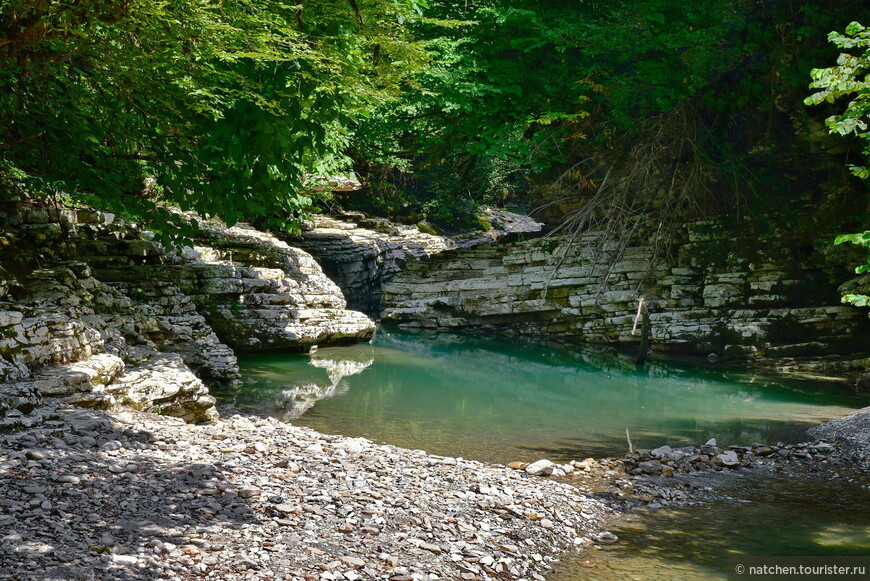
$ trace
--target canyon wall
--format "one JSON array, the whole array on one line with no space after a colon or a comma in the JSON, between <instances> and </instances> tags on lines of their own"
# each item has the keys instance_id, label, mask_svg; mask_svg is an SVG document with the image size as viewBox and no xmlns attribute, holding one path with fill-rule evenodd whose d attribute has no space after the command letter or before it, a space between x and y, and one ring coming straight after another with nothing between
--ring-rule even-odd
<instances>
[{"instance_id":1,"label":"canyon wall","mask_svg":"<svg viewBox=\"0 0 870 581\"><path fill-rule=\"evenodd\" d=\"M870 328L865 311L840 303L837 285L850 275L843 265L831 265L810 240L797 243L778 234L753 234L750 229L713 220L688 225L680 238L655 261L649 245L633 245L621 252L600 233L590 232L572 241L565 237L548 237L442 253L425 261L413 263L385 287L382 321L406 327L452 329L575 343L638 345L640 333L632 334L640 296L644 298L649 313L651 346L657 352L708 356L712 360L758 356L781 359L809 357L821 360L841 354L866 353Z\"/></svg>"},{"instance_id":2,"label":"canyon wall","mask_svg":"<svg viewBox=\"0 0 870 581\"><path fill-rule=\"evenodd\" d=\"M41 419L27 419L42 397L63 397L71 404L101 408L123 405L179 416L190 422L208 421L217 417L212 396L203 382L226 384L240 379L235 353L257 351L306 351L317 345L354 342L370 338L375 324L362 313L347 309L341 290L323 272L311 256L267 234L242 226L227 228L212 223L204 226L192 248L170 252L135 225L114 220L111 214L82 210L54 210L18 205L0 214L0 386L0 418L12 427Z\"/></svg>"}]
</instances>

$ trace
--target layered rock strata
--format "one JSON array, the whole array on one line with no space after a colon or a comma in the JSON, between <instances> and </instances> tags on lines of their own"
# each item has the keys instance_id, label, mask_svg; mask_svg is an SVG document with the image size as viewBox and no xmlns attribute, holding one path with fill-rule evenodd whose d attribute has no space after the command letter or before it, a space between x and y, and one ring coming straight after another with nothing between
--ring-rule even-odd
<instances>
[{"instance_id":1,"label":"layered rock strata","mask_svg":"<svg viewBox=\"0 0 870 581\"><path fill-rule=\"evenodd\" d=\"M382 307L381 296L385 285L411 262L423 260L447 250L470 248L499 240L526 235L535 236L543 226L527 216L499 210L487 210L485 216L491 227L488 231L454 236L436 235L422 232L418 226L396 224L384 219L368 218L360 214L350 214L337 219L324 216L315 217L312 228L298 237L288 238L290 243L312 254L330 277L340 286L351 307L377 317Z\"/></svg>"},{"instance_id":2,"label":"layered rock strata","mask_svg":"<svg viewBox=\"0 0 870 581\"><path fill-rule=\"evenodd\" d=\"M96 212L19 207L0 216L3 226L0 243L5 248L0 275L0 414L8 420L6 430L22 425L21 413L40 403L42 397L61 397L77 405L100 408L123 405L170 414L192 422L215 420L214 400L201 380L230 384L240 379L234 350L307 350L317 344L352 342L370 337L375 326L364 314L348 310L340 289L325 276L310 255L249 227L204 226L194 247L179 253L169 252L134 225L114 221L111 215Z\"/></svg>"},{"instance_id":3,"label":"layered rock strata","mask_svg":"<svg viewBox=\"0 0 870 581\"><path fill-rule=\"evenodd\" d=\"M685 242L675 248L672 261L654 261L652 246L631 246L621 254L597 232L572 240L562 237L544 238L442 253L424 262L413 263L385 287L383 320L404 326L456 329L562 341L570 343L638 344L639 328L634 332L639 297L644 297L649 316L652 348L663 352L696 354L718 358L742 358L756 353L779 359L800 356L823 358L830 354L860 352L867 348L868 320L863 311L840 303L836 285L818 258L812 259L812 248L794 248L777 239L742 236L714 221L688 225Z\"/></svg>"},{"instance_id":4,"label":"layered rock strata","mask_svg":"<svg viewBox=\"0 0 870 581\"><path fill-rule=\"evenodd\" d=\"M97 276L133 293L139 293L151 303L160 303L164 289L178 290L207 321L221 339L236 351L292 350L301 351L318 344L350 343L370 338L374 331L374 323L362 313L348 309L340 288L324 274L312 256L302 250L292 247L272 236L243 225L227 228L205 224L194 246L168 261L158 244L149 250L155 258L139 265L135 265L135 257L128 257L129 263L117 265L117 259L125 249L102 237L87 249L89 262L103 264L100 268L95 267Z\"/></svg>"}]
</instances>

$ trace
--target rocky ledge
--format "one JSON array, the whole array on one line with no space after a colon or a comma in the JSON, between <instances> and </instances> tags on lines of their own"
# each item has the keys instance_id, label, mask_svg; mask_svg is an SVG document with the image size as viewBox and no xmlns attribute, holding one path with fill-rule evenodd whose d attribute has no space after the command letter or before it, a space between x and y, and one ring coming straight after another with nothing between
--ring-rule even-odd
<instances>
[{"instance_id":1,"label":"rocky ledge","mask_svg":"<svg viewBox=\"0 0 870 581\"><path fill-rule=\"evenodd\" d=\"M45 397L67 396L67 402L100 410L124 405L183 418L189 422L212 421L218 417L206 385L233 383L240 379L235 352L272 350L306 351L319 344L350 343L370 338L375 324L362 313L347 309L340 288L324 274L311 255L243 224L230 228L214 223L204 223L192 247L179 252L167 249L136 225L93 210L46 209L19 204L0 212L0 246L17 250L0 256L0 433L33 423L24 416ZM22 412L7 417L8 410Z\"/></svg>"},{"instance_id":2,"label":"rocky ledge","mask_svg":"<svg viewBox=\"0 0 870 581\"><path fill-rule=\"evenodd\" d=\"M785 232L756 237L745 223L723 220L687 223L673 241L674 255L665 261L651 245L640 243L623 249L602 231L588 231L575 236L562 234L446 252L412 263L384 287L382 320L403 327L447 330L551 340L572 345L618 345L637 352L644 323L636 321L640 297L648 314L649 344L654 353L707 357L709 361L762 360L770 367L813 375L857 376L866 370L870 325L865 312L841 303L836 283L849 277L851 270L806 240L797 245ZM843 290L864 289L853 281Z\"/></svg>"},{"instance_id":3,"label":"rocky ledge","mask_svg":"<svg viewBox=\"0 0 870 581\"><path fill-rule=\"evenodd\" d=\"M423 260L448 250L467 249L494 242L526 236L537 237L544 226L527 216L486 207L481 215L489 226L488 230L448 236L425 232L417 225L396 224L386 219L367 217L360 213L347 213L335 217L315 216L308 229L297 237L284 237L289 243L313 255L324 270L341 288L350 309L357 309L374 316L379 315L382 309L381 296L385 285L411 263Z\"/></svg>"},{"instance_id":4,"label":"rocky ledge","mask_svg":"<svg viewBox=\"0 0 870 581\"><path fill-rule=\"evenodd\" d=\"M35 412L45 417L35 427L0 437L0 567L6 578L56 580L121 578L319 580L542 579L560 552L597 540L600 523L610 510L575 487L501 467L376 444L367 440L324 435L274 420L234 416L214 424L193 426L178 419L126 409L115 413L72 407L55 399Z\"/></svg>"}]
</instances>

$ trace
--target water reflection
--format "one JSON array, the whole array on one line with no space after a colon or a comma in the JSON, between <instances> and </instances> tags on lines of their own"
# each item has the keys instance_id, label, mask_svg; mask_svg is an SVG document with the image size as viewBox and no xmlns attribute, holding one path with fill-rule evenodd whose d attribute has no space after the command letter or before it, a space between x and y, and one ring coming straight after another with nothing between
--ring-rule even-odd
<instances>
[{"instance_id":1,"label":"water reflection","mask_svg":"<svg viewBox=\"0 0 870 581\"><path fill-rule=\"evenodd\" d=\"M244 392L251 392L255 395L260 407L268 406L268 415L287 421L299 418L320 400L339 396L350 390L350 383L343 380L347 377L359 374L373 364L374 360L371 356L367 357L365 351L372 352L371 346L362 350L323 350L306 357L293 359L292 369L288 371L281 361L273 365L264 363L246 373ZM320 373L298 368L305 363L312 368L325 372L325 377ZM225 402L231 398L230 394L224 394Z\"/></svg>"},{"instance_id":2,"label":"water reflection","mask_svg":"<svg viewBox=\"0 0 870 581\"><path fill-rule=\"evenodd\" d=\"M380 331L376 343L321 350L313 355L258 355L241 360L247 382L242 390L222 396L243 411L282 418L326 432L363 437L436 453L499 462L547 457L557 461L625 452L625 429L629 428L635 447L699 444L714 436L722 445L801 440L805 428L868 404L866 400L837 385L657 363L640 369L611 350L572 351L447 335L431 335ZM829 482L800 482L769 478L737 480L722 492L751 502L662 511L613 525L622 542L563 561L551 581L725 579L728 555L870 555L870 529L865 521L870 511L870 492Z\"/></svg>"},{"instance_id":3,"label":"water reflection","mask_svg":"<svg viewBox=\"0 0 870 581\"><path fill-rule=\"evenodd\" d=\"M655 364L637 369L632 360L607 351L565 351L538 345L522 345L450 335L428 336L422 333L380 331L374 344L322 349L313 355L251 356L240 361L247 381L243 391L223 396L244 411L294 420L324 432L364 437L436 453L500 462L548 457L563 460L625 452L627 428L636 447L699 444L714 436L726 444L799 440L805 427L861 407L862 401L846 389L814 382L799 382L759 376L749 378L682 366Z\"/></svg>"},{"instance_id":4,"label":"water reflection","mask_svg":"<svg viewBox=\"0 0 870 581\"><path fill-rule=\"evenodd\" d=\"M741 500L737 502L713 504L632 515L616 521L611 529L621 538L619 543L563 559L556 573L547 577L551 581L621 581L625 579L657 580L674 579L727 580L728 557L749 556L870 556L870 525L865 517L870 513L870 490L841 481L788 478L772 475L751 474L724 476L709 483L720 494Z\"/></svg>"}]
</instances>

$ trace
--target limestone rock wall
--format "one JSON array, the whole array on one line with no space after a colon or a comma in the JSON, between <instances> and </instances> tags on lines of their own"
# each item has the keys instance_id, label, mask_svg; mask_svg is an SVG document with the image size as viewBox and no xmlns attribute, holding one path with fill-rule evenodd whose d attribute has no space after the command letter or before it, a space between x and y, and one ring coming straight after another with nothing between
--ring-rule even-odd
<instances>
[{"instance_id":1,"label":"limestone rock wall","mask_svg":"<svg viewBox=\"0 0 870 581\"><path fill-rule=\"evenodd\" d=\"M17 207L0 215L0 382L0 430L28 424L27 414L45 397L63 397L70 404L99 408L121 405L170 414L192 422L213 420L217 416L213 400L202 380L224 383L239 381L235 350L305 350L316 344L357 341L371 336L375 325L362 313L347 310L341 290L325 276L310 255L251 228L207 225L194 248L171 254L134 225L114 222L113 216L96 212Z\"/></svg>"},{"instance_id":2,"label":"limestone rock wall","mask_svg":"<svg viewBox=\"0 0 870 581\"><path fill-rule=\"evenodd\" d=\"M171 343L172 331L167 328L160 332L161 322L141 304L137 304L115 289L93 278L87 264L80 262L59 262L48 268L38 269L19 278L15 287L22 296L13 301L8 294L0 298L0 314L0 431L29 426L42 416L27 416L45 397L64 398L67 403L87 407L105 409L126 402L140 391L128 385L128 378L150 372L142 364L153 358L168 355L158 351L159 344ZM185 366L193 381L181 382L175 374L172 382L162 382L168 391L161 400L140 398L134 407L151 411L165 411L193 422L216 419L214 400L203 383ZM224 345L226 364L222 366L217 360L209 362L213 371L225 380L239 377L234 357ZM212 332L203 338L200 354L221 346ZM145 331L150 331L159 342L148 340Z\"/></svg>"},{"instance_id":3,"label":"limestone rock wall","mask_svg":"<svg viewBox=\"0 0 870 581\"><path fill-rule=\"evenodd\" d=\"M226 228L214 225L205 225L195 245L176 256L166 256L159 244L136 245L134 255L127 251L127 240L117 241L103 235L80 246L79 251L94 268L97 277L125 290L129 294L146 298L148 303L202 315L219 337L235 351L306 350L316 344L349 343L369 338L374 333L374 323L362 313L348 309L340 288L324 274L311 255L272 236L245 226ZM171 297L174 293L186 297L184 307ZM173 318L183 313L171 312Z\"/></svg>"},{"instance_id":4,"label":"limestone rock wall","mask_svg":"<svg viewBox=\"0 0 870 581\"><path fill-rule=\"evenodd\" d=\"M347 215L340 219L318 216L314 220L313 227L298 237L289 238L288 242L312 254L331 278L340 286L351 307L373 316L379 315L382 307L381 297L384 286L410 263L425 259L450 249L467 249L511 236L539 232L543 226L529 217L504 211L487 210L485 214L492 227L488 231L455 236L443 236L422 232L418 226L396 224L384 219L367 218L362 215Z\"/></svg>"},{"instance_id":5,"label":"limestone rock wall","mask_svg":"<svg viewBox=\"0 0 870 581\"><path fill-rule=\"evenodd\" d=\"M701 222L688 226L684 239L672 247L673 258L650 270L653 249L648 246L629 247L620 257L612 245L602 244L601 233L588 233L570 244L565 238L545 238L444 253L413 265L386 285L382 320L403 326L459 329L556 340L572 343L637 344L640 337L631 334L639 297L644 296L650 312L652 346L656 351L736 358L757 354L777 358L800 356L822 357L832 353L858 352L867 348L868 326L866 312L840 303L837 285L808 240L802 247L785 243L775 235L758 237L730 229L717 222ZM555 267L566 252L562 266Z\"/></svg>"}]
</instances>

